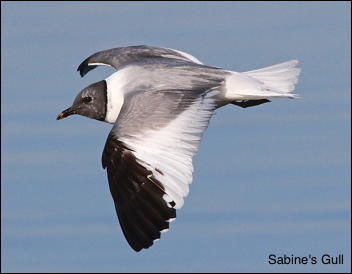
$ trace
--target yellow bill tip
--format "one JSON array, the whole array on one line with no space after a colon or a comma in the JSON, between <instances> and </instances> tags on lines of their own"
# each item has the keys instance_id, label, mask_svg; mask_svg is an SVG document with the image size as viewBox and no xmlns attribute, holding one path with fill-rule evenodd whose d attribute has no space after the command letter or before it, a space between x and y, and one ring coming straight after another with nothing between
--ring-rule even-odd
<instances>
[{"instance_id":1,"label":"yellow bill tip","mask_svg":"<svg viewBox=\"0 0 352 274\"><path fill-rule=\"evenodd\" d=\"M66 117L66 115L62 112L57 116L56 120L60 120Z\"/></svg>"}]
</instances>

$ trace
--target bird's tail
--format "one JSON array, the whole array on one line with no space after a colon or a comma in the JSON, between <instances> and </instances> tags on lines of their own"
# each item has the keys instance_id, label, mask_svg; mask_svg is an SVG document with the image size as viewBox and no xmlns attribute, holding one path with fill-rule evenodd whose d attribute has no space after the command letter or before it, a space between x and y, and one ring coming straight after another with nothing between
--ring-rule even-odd
<instances>
[{"instance_id":1,"label":"bird's tail","mask_svg":"<svg viewBox=\"0 0 352 274\"><path fill-rule=\"evenodd\" d=\"M294 98L299 96L289 92L294 91L295 85L298 81L298 77L300 73L300 68L297 67L299 61L295 60L291 60L286 62L267 67L261 69L244 72L244 74L249 76L263 83L265 87L275 94L270 97L285 97Z\"/></svg>"},{"instance_id":2,"label":"bird's tail","mask_svg":"<svg viewBox=\"0 0 352 274\"><path fill-rule=\"evenodd\" d=\"M226 88L228 92L229 99L240 100L244 100L272 98L297 98L299 95L291 93L294 89L295 85L298 81L298 77L301 69L297 67L299 61L295 60L291 60L286 62L267 67L261 69L238 73L233 72L227 80Z\"/></svg>"}]
</instances>

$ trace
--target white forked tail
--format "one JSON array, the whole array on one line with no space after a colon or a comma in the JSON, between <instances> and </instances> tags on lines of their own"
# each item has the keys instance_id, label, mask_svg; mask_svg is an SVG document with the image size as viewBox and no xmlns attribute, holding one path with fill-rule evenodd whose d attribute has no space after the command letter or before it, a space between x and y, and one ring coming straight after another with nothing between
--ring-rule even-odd
<instances>
[{"instance_id":1,"label":"white forked tail","mask_svg":"<svg viewBox=\"0 0 352 274\"><path fill-rule=\"evenodd\" d=\"M231 100L265 99L266 98L296 98L299 96L290 92L294 90L295 85L298 81L298 77L300 72L300 68L296 67L298 63L297 59L256 70L249 71L240 73L236 72L232 72L230 76L226 79L226 97Z\"/></svg>"},{"instance_id":2,"label":"white forked tail","mask_svg":"<svg viewBox=\"0 0 352 274\"><path fill-rule=\"evenodd\" d=\"M296 83L298 82L298 77L301 70L295 66L299 63L297 60L293 60L267 67L261 69L245 72L244 74L248 75L262 82L265 86L271 90L278 91L278 92L287 93L293 91Z\"/></svg>"}]
</instances>

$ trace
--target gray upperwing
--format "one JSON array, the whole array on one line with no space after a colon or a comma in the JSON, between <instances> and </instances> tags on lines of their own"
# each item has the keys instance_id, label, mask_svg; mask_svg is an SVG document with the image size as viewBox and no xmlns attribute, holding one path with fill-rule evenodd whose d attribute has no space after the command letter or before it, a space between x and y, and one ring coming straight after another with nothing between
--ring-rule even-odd
<instances>
[{"instance_id":1,"label":"gray upperwing","mask_svg":"<svg viewBox=\"0 0 352 274\"><path fill-rule=\"evenodd\" d=\"M190 160L196 152L202 135L208 124L215 106L212 89L194 88L190 90L137 90L129 94L125 98L123 106L107 139L102 156L102 167L107 170L110 189L122 230L130 246L137 251L151 246L155 240L160 238L162 232L169 228L169 222L176 218L176 209L182 207L184 196L181 191L188 191L187 185L191 182L192 164ZM165 161L167 155L178 155L171 162ZM150 139L149 131L159 134ZM182 118L168 128L167 126L178 118ZM180 181L182 185L171 191Z\"/></svg>"},{"instance_id":2,"label":"gray upperwing","mask_svg":"<svg viewBox=\"0 0 352 274\"><path fill-rule=\"evenodd\" d=\"M87 73L98 65L104 65L111 66L117 69L132 62L138 61L144 58L160 57L171 58L193 62L199 63L201 62L196 62L196 58L190 55L175 50L164 48L154 47L143 45L138 46L120 47L98 52L92 55L83 61L76 70L80 72L81 78Z\"/></svg>"},{"instance_id":3,"label":"gray upperwing","mask_svg":"<svg viewBox=\"0 0 352 274\"><path fill-rule=\"evenodd\" d=\"M220 69L174 59L166 58L149 58L139 62L135 62L133 70L131 71L132 77L124 87L125 91L125 96L123 105L114 125L113 131L118 137L135 135L139 132L145 129L150 129L155 130L165 126L182 112L190 107L191 105L209 92L220 88L223 82L227 72Z\"/></svg>"},{"instance_id":4,"label":"gray upperwing","mask_svg":"<svg viewBox=\"0 0 352 274\"><path fill-rule=\"evenodd\" d=\"M126 97L122 108L112 130L113 134L117 137L131 137L140 135L149 130L157 130L166 126L185 110L192 105L193 102L205 94L205 91L195 90L180 91L174 90L160 90L158 91L152 91L142 92Z\"/></svg>"},{"instance_id":5,"label":"gray upperwing","mask_svg":"<svg viewBox=\"0 0 352 274\"><path fill-rule=\"evenodd\" d=\"M133 141L134 136L143 140L148 136L148 130L157 130L167 125L189 108L198 106L200 113L196 113L203 116L202 121L203 126L197 131L193 131L194 135L202 132L210 119L213 108L205 98L207 91L195 90L187 91L165 90L153 91L137 91L132 95L126 97L120 113L107 139L102 156L102 165L107 171L110 189L122 230L130 246L137 251L151 246L155 240L160 238L162 232L169 228L169 221L177 217L175 209L176 204L175 200L166 201L165 196L169 197L168 189L164 182L153 173L153 169L146 167L150 165L147 158L140 158L134 149L129 145L129 141ZM156 166L154 170L160 174L165 174ZM187 130L188 122L180 131ZM199 103L204 103L203 113ZM189 142L197 142L193 137ZM154 145L146 143L142 146ZM158 153L153 156L158 157Z\"/></svg>"},{"instance_id":6,"label":"gray upperwing","mask_svg":"<svg viewBox=\"0 0 352 274\"><path fill-rule=\"evenodd\" d=\"M149 58L136 62L131 65L124 89L125 94L130 93L132 94L147 91L168 91L183 92L194 91L199 93L218 87L222 86L228 73L222 69L171 58L159 58Z\"/></svg>"}]
</instances>

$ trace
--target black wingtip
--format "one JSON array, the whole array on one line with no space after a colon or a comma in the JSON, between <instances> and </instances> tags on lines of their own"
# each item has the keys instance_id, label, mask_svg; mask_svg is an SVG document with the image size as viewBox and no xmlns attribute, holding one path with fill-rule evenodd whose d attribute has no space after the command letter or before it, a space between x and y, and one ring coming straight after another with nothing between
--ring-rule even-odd
<instances>
[{"instance_id":1,"label":"black wingtip","mask_svg":"<svg viewBox=\"0 0 352 274\"><path fill-rule=\"evenodd\" d=\"M85 60L78 66L77 71L79 71L81 77L83 77L88 71L85 69L88 67L88 63L87 60Z\"/></svg>"},{"instance_id":2,"label":"black wingtip","mask_svg":"<svg viewBox=\"0 0 352 274\"><path fill-rule=\"evenodd\" d=\"M91 70L97 67L96 65L89 65L87 60L86 60L82 62L76 70L80 72L80 76L83 77Z\"/></svg>"}]
</instances>

